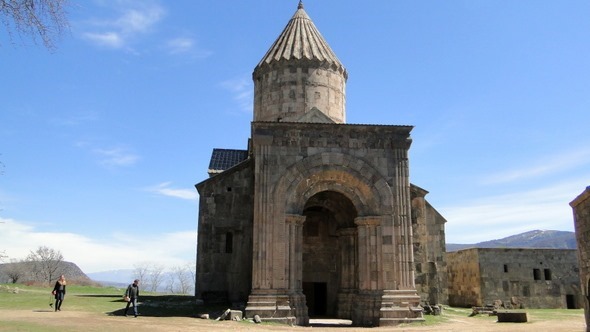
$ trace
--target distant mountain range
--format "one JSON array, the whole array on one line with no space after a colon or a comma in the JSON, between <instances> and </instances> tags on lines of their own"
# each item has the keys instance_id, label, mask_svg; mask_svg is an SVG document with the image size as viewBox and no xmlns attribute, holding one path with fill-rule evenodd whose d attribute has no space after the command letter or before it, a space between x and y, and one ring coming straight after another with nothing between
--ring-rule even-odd
<instances>
[{"instance_id":1,"label":"distant mountain range","mask_svg":"<svg viewBox=\"0 0 590 332\"><path fill-rule=\"evenodd\" d=\"M134 269L119 269L121 270L100 271L102 272L89 273L87 274L89 278L106 286L125 287L129 284L133 282L134 276Z\"/></svg>"},{"instance_id":2,"label":"distant mountain range","mask_svg":"<svg viewBox=\"0 0 590 332\"><path fill-rule=\"evenodd\" d=\"M446 251L450 252L468 248L542 248L565 249L577 249L577 244L574 232L550 230L535 230L499 239L471 244L460 244L446 243Z\"/></svg>"}]
</instances>

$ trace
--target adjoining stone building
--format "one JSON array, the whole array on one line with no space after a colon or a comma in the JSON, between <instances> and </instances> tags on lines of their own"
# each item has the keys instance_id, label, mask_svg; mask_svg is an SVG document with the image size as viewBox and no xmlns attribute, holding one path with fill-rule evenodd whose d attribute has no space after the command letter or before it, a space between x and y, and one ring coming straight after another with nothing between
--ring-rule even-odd
<instances>
[{"instance_id":1,"label":"adjoining stone building","mask_svg":"<svg viewBox=\"0 0 590 332\"><path fill-rule=\"evenodd\" d=\"M209 168L210 178L196 185L200 195L198 234L196 295L206 302L221 301L245 304L245 314L304 325L314 316L349 319L357 326L388 325L423 320L419 302L447 303L444 219L425 199L426 191L410 184L408 160L411 126L399 125L358 125L345 123L345 89L348 73L314 25L300 2L296 12L278 38L254 69L254 118L251 124L251 136L246 150L214 149Z\"/></svg>"},{"instance_id":2,"label":"adjoining stone building","mask_svg":"<svg viewBox=\"0 0 590 332\"><path fill-rule=\"evenodd\" d=\"M580 270L579 276L582 287L582 293L585 312L586 330L590 332L590 240L590 185L583 192L570 203L573 210L575 229L578 251L578 255Z\"/></svg>"},{"instance_id":3,"label":"adjoining stone building","mask_svg":"<svg viewBox=\"0 0 590 332\"><path fill-rule=\"evenodd\" d=\"M572 309L581 308L583 300L581 295L579 282L577 253L575 249L535 249L513 248L471 248L447 253L447 260L449 275L449 305L461 307L482 306L492 304L497 300L512 306L528 308L568 308Z\"/></svg>"}]
</instances>

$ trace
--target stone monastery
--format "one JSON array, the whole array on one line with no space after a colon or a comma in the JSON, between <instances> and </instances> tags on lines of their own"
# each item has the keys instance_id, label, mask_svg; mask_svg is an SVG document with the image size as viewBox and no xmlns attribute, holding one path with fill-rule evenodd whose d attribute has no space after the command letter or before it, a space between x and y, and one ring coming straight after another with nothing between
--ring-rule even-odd
<instances>
[{"instance_id":1,"label":"stone monastery","mask_svg":"<svg viewBox=\"0 0 590 332\"><path fill-rule=\"evenodd\" d=\"M352 320L354 326L380 326L423 320L420 303L447 303L444 225L446 221L425 199L426 191L410 183L408 160L412 126L400 125L364 125L346 123L345 90L348 72L317 29L300 2L295 13L277 39L253 70L254 110L247 150L214 149L209 168L210 177L196 185L200 198L198 230L197 277L197 296L205 302L243 303L246 317L258 315L263 319L306 325L311 317L328 317Z\"/></svg>"}]
</instances>

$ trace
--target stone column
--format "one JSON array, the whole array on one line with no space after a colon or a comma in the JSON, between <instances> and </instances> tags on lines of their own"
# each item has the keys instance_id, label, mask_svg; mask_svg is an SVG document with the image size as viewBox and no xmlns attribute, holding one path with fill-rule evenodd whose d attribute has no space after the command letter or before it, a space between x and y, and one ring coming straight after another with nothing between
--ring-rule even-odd
<instances>
[{"instance_id":1,"label":"stone column","mask_svg":"<svg viewBox=\"0 0 590 332\"><path fill-rule=\"evenodd\" d=\"M303 268L302 259L303 237L303 224L306 217L301 215L297 215L287 214L285 220L288 236L288 270L286 273L288 277L288 285L291 308L293 309L297 325L308 325L309 321L308 310L305 297L302 290L302 276Z\"/></svg>"},{"instance_id":2,"label":"stone column","mask_svg":"<svg viewBox=\"0 0 590 332\"><path fill-rule=\"evenodd\" d=\"M354 220L358 230L357 236L358 250L358 293L356 296L355 305L352 314L352 319L355 325L366 326L374 326L378 325L382 285L383 280L382 275L382 250L381 217L377 216L367 216L365 217L359 217Z\"/></svg>"},{"instance_id":3,"label":"stone column","mask_svg":"<svg viewBox=\"0 0 590 332\"><path fill-rule=\"evenodd\" d=\"M392 249L395 262L392 267L397 271L393 271L394 279L388 279L382 294L379 324L380 326L397 325L404 322L423 321L422 310L420 306L420 298L415 287L414 275L413 244L411 217L411 203L407 149L401 148L395 150L394 179L392 189L394 200L394 209L392 233L387 233L393 238Z\"/></svg>"},{"instance_id":4,"label":"stone column","mask_svg":"<svg viewBox=\"0 0 590 332\"><path fill-rule=\"evenodd\" d=\"M276 170L271 162L273 153L269 145L272 141L272 137L260 134L253 135L254 155L256 161L255 166L256 177L254 187L253 244L252 279L252 288L245 311L246 317L252 318L255 314L266 320L273 320L291 324L296 323L290 303L290 295L286 273L288 262L288 248L285 220L276 220L274 206L269 203L274 201L272 190L275 182L273 175Z\"/></svg>"},{"instance_id":5,"label":"stone column","mask_svg":"<svg viewBox=\"0 0 590 332\"><path fill-rule=\"evenodd\" d=\"M358 277L357 268L358 260L357 256L358 252L357 243L357 228L347 228L345 229L339 229L337 233L339 242L340 264L339 263L340 269L339 273L340 277L340 281L338 297L338 308L337 317L344 319L352 319L352 309L354 305L356 291L358 287Z\"/></svg>"},{"instance_id":6,"label":"stone column","mask_svg":"<svg viewBox=\"0 0 590 332\"><path fill-rule=\"evenodd\" d=\"M392 189L394 192L394 204L395 208L394 221L394 230L395 240L399 265L398 281L397 279L399 289L415 289L413 250L413 243L411 219L411 201L409 177L409 171L407 155L407 150L398 148L395 152L396 156L395 179L395 185Z\"/></svg>"}]
</instances>

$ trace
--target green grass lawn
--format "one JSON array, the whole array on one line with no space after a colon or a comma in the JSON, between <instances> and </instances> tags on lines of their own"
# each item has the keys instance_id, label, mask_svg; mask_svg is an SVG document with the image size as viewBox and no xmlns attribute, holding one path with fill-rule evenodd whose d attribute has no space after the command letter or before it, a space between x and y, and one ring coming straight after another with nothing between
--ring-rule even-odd
<instances>
[{"instance_id":1,"label":"green grass lawn","mask_svg":"<svg viewBox=\"0 0 590 332\"><path fill-rule=\"evenodd\" d=\"M126 303L122 299L125 289L110 287L101 287L68 285L65 299L61 308L70 311L82 311L100 313L112 315L121 315ZM0 309L54 310L49 306L55 302L51 293L52 287L46 287L6 284L0 284ZM140 296L141 312L151 316L194 316L197 309L193 296L171 295L145 292Z\"/></svg>"},{"instance_id":2,"label":"green grass lawn","mask_svg":"<svg viewBox=\"0 0 590 332\"><path fill-rule=\"evenodd\" d=\"M110 316L122 316L126 304L122 299L124 289L112 287L103 287L68 285L66 297L62 307L65 311L78 311ZM194 296L168 295L145 292L140 297L140 313L146 316L159 317L195 317L201 313L209 313L212 319L217 318L228 306L209 307L197 306ZM49 304L55 302L51 293L52 287L46 287L6 284L0 284L0 310L16 310L49 311L54 309ZM470 308L445 307L441 316L424 315L425 321L413 324L436 327L437 325L456 318L477 320L483 322L494 322L498 319L494 316L480 315L469 317L472 312ZM566 320L574 318L578 319L584 316L583 309L526 309L529 321ZM26 321L10 322L9 331L16 331L59 331L50 327L44 327L40 330L38 326L32 326ZM0 331L5 331L4 326L0 325Z\"/></svg>"}]
</instances>

